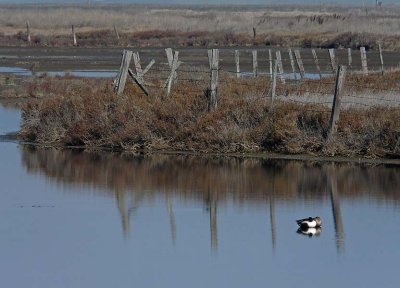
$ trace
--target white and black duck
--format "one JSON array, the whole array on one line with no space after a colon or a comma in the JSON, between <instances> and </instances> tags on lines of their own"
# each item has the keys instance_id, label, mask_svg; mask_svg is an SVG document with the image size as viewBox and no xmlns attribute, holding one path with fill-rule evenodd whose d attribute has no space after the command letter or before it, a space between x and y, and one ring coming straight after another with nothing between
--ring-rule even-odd
<instances>
[{"instance_id":1,"label":"white and black duck","mask_svg":"<svg viewBox=\"0 0 400 288\"><path fill-rule=\"evenodd\" d=\"M322 222L320 217L307 217L309 218L299 219L301 220L296 220L297 224L299 225L301 229L313 228L317 228L321 227Z\"/></svg>"}]
</instances>

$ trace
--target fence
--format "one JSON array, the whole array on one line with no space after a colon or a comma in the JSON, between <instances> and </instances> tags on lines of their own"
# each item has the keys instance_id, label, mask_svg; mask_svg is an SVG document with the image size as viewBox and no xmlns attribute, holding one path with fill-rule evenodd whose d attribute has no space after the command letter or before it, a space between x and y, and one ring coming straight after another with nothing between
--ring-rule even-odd
<instances>
[{"instance_id":1,"label":"fence","mask_svg":"<svg viewBox=\"0 0 400 288\"><path fill-rule=\"evenodd\" d=\"M336 124L339 118L341 108L366 108L375 106L400 107L400 87L394 83L394 87L386 86L374 87L366 83L352 82L344 85L346 73L360 77L374 76L379 77L385 73L381 48L377 59L369 59L370 62L379 61L379 70L371 71L368 67L368 62L366 50L361 46L360 53L360 63L358 67L350 49L346 51L346 56L347 65L343 65L343 59L338 58L334 49L329 49L325 57L319 57L313 48L309 57L302 57L300 49L288 49L288 57L282 57L281 51L276 51L274 59L269 49L263 72L260 68L259 61L260 53L255 49L251 54L251 60L252 70L246 73L242 71L240 65L240 53L237 49L230 59L234 65L235 69L226 69L227 58L222 62L220 58L220 49L208 49L208 67L194 66L180 61L178 51L174 51L170 48L165 49L167 59L167 63L157 63L153 59L143 70L140 61L139 52L124 51L119 72L113 83L115 92L122 95L128 74L146 95L152 93L166 97L170 97L172 92L181 92L207 96L209 111L215 110L219 104L219 93L233 85L241 87L252 101L270 101L270 110L279 109L277 103L294 103L301 109L313 109L330 115L328 138L336 132ZM311 60L317 73L307 73L305 68L310 68ZM133 58L135 71L129 69L131 58ZM321 63L325 64L329 69L321 69ZM319 108L307 107L311 104L317 104ZM289 72L284 71L289 67Z\"/></svg>"}]
</instances>

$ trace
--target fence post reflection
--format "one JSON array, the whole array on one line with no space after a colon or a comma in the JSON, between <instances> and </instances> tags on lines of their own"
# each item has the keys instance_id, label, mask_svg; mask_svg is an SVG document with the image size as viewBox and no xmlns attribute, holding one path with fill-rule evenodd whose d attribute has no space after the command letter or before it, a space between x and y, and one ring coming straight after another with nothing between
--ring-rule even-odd
<instances>
[{"instance_id":1,"label":"fence post reflection","mask_svg":"<svg viewBox=\"0 0 400 288\"><path fill-rule=\"evenodd\" d=\"M176 239L176 223L174 214L172 206L172 202L170 193L168 193L166 197L167 212L169 217L170 230L171 232L172 243L175 245Z\"/></svg>"},{"instance_id":2,"label":"fence post reflection","mask_svg":"<svg viewBox=\"0 0 400 288\"><path fill-rule=\"evenodd\" d=\"M345 237L343 224L341 211L340 204L340 196L337 190L337 179L336 168L333 163L332 166L328 168L327 174L327 185L329 193L330 193L332 210L335 232L336 246L338 254L343 255L345 250Z\"/></svg>"},{"instance_id":3,"label":"fence post reflection","mask_svg":"<svg viewBox=\"0 0 400 288\"><path fill-rule=\"evenodd\" d=\"M129 233L129 214L127 206L125 202L125 195L124 191L118 188L116 188L115 192L116 202L117 200L117 205L120 215L122 224L122 228L124 237L126 237Z\"/></svg>"}]
</instances>

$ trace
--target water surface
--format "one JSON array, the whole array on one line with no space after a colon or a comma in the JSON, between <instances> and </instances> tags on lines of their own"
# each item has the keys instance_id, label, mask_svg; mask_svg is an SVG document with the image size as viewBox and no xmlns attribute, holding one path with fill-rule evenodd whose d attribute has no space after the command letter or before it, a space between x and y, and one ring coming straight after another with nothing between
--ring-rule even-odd
<instances>
[{"instance_id":1,"label":"water surface","mask_svg":"<svg viewBox=\"0 0 400 288\"><path fill-rule=\"evenodd\" d=\"M400 168L395 166L323 163L261 159L201 157L178 155L141 155L32 147L8 142L0 142L0 247L0 266L1 282L6 287L279 287L398 287L400 277L398 273L400 230L399 222L400 210ZM310 237L298 234L295 218L318 215L323 219L323 227L319 236ZM0 113L0 124L6 117L3 109Z\"/></svg>"}]
</instances>

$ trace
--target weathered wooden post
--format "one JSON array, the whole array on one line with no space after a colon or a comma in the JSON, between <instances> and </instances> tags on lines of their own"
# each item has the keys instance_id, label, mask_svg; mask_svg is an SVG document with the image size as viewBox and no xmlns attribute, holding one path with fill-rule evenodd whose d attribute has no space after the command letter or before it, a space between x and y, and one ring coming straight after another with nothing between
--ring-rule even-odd
<instances>
[{"instance_id":1,"label":"weathered wooden post","mask_svg":"<svg viewBox=\"0 0 400 288\"><path fill-rule=\"evenodd\" d=\"M278 49L278 51L276 51L276 60L278 67L278 71L280 79L283 84L285 83L284 75L283 66L281 55L281 53Z\"/></svg>"},{"instance_id":2,"label":"weathered wooden post","mask_svg":"<svg viewBox=\"0 0 400 288\"><path fill-rule=\"evenodd\" d=\"M208 96L208 111L212 111L216 109L218 104L217 94L218 84L218 80L219 58L219 50L217 49L211 49L213 50L208 50L209 59L211 71L211 75L210 92Z\"/></svg>"},{"instance_id":3,"label":"weathered wooden post","mask_svg":"<svg viewBox=\"0 0 400 288\"><path fill-rule=\"evenodd\" d=\"M293 74L295 80L297 80L297 76L294 62L293 53L291 48L289 48L288 51L289 56L292 70Z\"/></svg>"},{"instance_id":4,"label":"weathered wooden post","mask_svg":"<svg viewBox=\"0 0 400 288\"><path fill-rule=\"evenodd\" d=\"M322 79L322 76L320 67L319 62L316 51L315 49L312 49L312 52L316 67L317 71L319 75L320 79Z\"/></svg>"},{"instance_id":5,"label":"weathered wooden post","mask_svg":"<svg viewBox=\"0 0 400 288\"><path fill-rule=\"evenodd\" d=\"M256 29L257 28L253 27L253 44L256 44L256 38L257 34Z\"/></svg>"},{"instance_id":6,"label":"weathered wooden post","mask_svg":"<svg viewBox=\"0 0 400 288\"><path fill-rule=\"evenodd\" d=\"M74 27L74 25L72 25L72 29L73 39L73 46L77 46L77 42L76 35Z\"/></svg>"},{"instance_id":7,"label":"weathered wooden post","mask_svg":"<svg viewBox=\"0 0 400 288\"><path fill-rule=\"evenodd\" d=\"M366 52L365 47L360 47L361 59L362 66L362 70L364 75L368 75L367 57L367 56Z\"/></svg>"},{"instance_id":8,"label":"weathered wooden post","mask_svg":"<svg viewBox=\"0 0 400 288\"><path fill-rule=\"evenodd\" d=\"M170 94L173 80L177 77L177 75L176 71L180 63L178 62L178 58L179 52L177 51L175 51L171 65L171 71L169 77L167 81L167 98Z\"/></svg>"},{"instance_id":9,"label":"weathered wooden post","mask_svg":"<svg viewBox=\"0 0 400 288\"><path fill-rule=\"evenodd\" d=\"M119 43L120 37L118 31L115 24L113 26L115 35Z\"/></svg>"},{"instance_id":10,"label":"weathered wooden post","mask_svg":"<svg viewBox=\"0 0 400 288\"><path fill-rule=\"evenodd\" d=\"M337 66L337 64L335 54L335 50L333 49L328 49L331 62L331 67L333 72L336 72Z\"/></svg>"},{"instance_id":11,"label":"weathered wooden post","mask_svg":"<svg viewBox=\"0 0 400 288\"><path fill-rule=\"evenodd\" d=\"M272 80L273 74L272 76L273 72L273 64L272 53L271 49L268 49L269 59L269 66L270 76Z\"/></svg>"},{"instance_id":12,"label":"weathered wooden post","mask_svg":"<svg viewBox=\"0 0 400 288\"><path fill-rule=\"evenodd\" d=\"M348 67L352 67L352 49L350 48L347 49L348 55Z\"/></svg>"},{"instance_id":13,"label":"weathered wooden post","mask_svg":"<svg viewBox=\"0 0 400 288\"><path fill-rule=\"evenodd\" d=\"M135 52L134 54L133 52L133 58L135 66L136 74L130 69L128 70L129 74L133 79L133 80L142 90L146 95L149 95L149 91L147 89L144 84L144 76L150 69L153 65L154 65L155 61L153 58L150 62L145 68L146 69L142 69L140 59L139 52Z\"/></svg>"},{"instance_id":14,"label":"weathered wooden post","mask_svg":"<svg viewBox=\"0 0 400 288\"><path fill-rule=\"evenodd\" d=\"M301 79L304 80L305 76L305 72L304 67L301 56L300 52L297 48L295 51L295 56L298 68L300 72Z\"/></svg>"},{"instance_id":15,"label":"weathered wooden post","mask_svg":"<svg viewBox=\"0 0 400 288\"><path fill-rule=\"evenodd\" d=\"M346 66L343 66L339 65L337 69L336 76L334 95L332 109L330 119L328 134L327 136L328 140L336 133L337 127L337 123L339 119L342 91L344 85L346 69Z\"/></svg>"},{"instance_id":16,"label":"weathered wooden post","mask_svg":"<svg viewBox=\"0 0 400 288\"><path fill-rule=\"evenodd\" d=\"M123 93L126 82L126 80L128 73L129 67L131 60L133 52L132 51L124 50L123 53L120 69L116 79L115 78L114 85L114 89L117 93L119 95Z\"/></svg>"},{"instance_id":17,"label":"weathered wooden post","mask_svg":"<svg viewBox=\"0 0 400 288\"><path fill-rule=\"evenodd\" d=\"M173 66L174 55L172 49L170 48L166 48L165 50L167 57L168 65L171 70L172 70ZM177 79L177 72L175 71L173 76L173 80L176 81ZM182 62L178 61L177 64L177 66L175 70L177 70L179 66L180 66ZM166 83L165 86L167 85Z\"/></svg>"},{"instance_id":18,"label":"weathered wooden post","mask_svg":"<svg viewBox=\"0 0 400 288\"><path fill-rule=\"evenodd\" d=\"M257 50L253 50L252 52L253 68L253 77L257 77L258 73L258 67L257 54Z\"/></svg>"},{"instance_id":19,"label":"weathered wooden post","mask_svg":"<svg viewBox=\"0 0 400 288\"><path fill-rule=\"evenodd\" d=\"M240 78L240 59L239 50L235 50L235 55L236 71L236 77L239 78Z\"/></svg>"},{"instance_id":20,"label":"weathered wooden post","mask_svg":"<svg viewBox=\"0 0 400 288\"><path fill-rule=\"evenodd\" d=\"M27 37L27 41L30 45L31 41L30 26L29 20L26 21L26 25L27 33L26 31Z\"/></svg>"},{"instance_id":21,"label":"weathered wooden post","mask_svg":"<svg viewBox=\"0 0 400 288\"><path fill-rule=\"evenodd\" d=\"M380 56L381 72L382 75L384 75L384 65L382 51L381 43L378 43L379 52Z\"/></svg>"},{"instance_id":22,"label":"weathered wooden post","mask_svg":"<svg viewBox=\"0 0 400 288\"><path fill-rule=\"evenodd\" d=\"M274 70L273 69L272 79L271 96L271 107L270 111L273 112L274 108L275 99L276 93L277 80L278 66L278 61L275 61Z\"/></svg>"}]
</instances>

